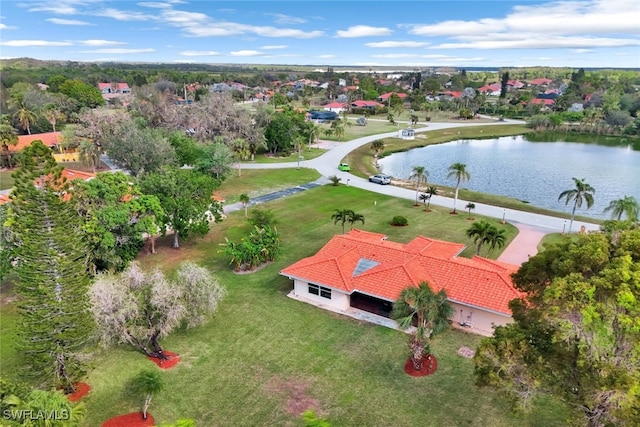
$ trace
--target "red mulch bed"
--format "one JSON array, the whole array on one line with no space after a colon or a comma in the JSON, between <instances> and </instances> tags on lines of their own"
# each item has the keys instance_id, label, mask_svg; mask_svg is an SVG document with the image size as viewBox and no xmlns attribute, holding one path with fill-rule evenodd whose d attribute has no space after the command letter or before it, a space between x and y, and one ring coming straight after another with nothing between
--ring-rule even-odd
<instances>
[{"instance_id":1,"label":"red mulch bed","mask_svg":"<svg viewBox=\"0 0 640 427\"><path fill-rule=\"evenodd\" d=\"M101 427L151 427L155 425L155 422L153 416L147 412L147 419L144 421L142 412L138 412L114 417L102 423Z\"/></svg>"},{"instance_id":2,"label":"red mulch bed","mask_svg":"<svg viewBox=\"0 0 640 427\"><path fill-rule=\"evenodd\" d=\"M168 351L164 351L164 353L169 359L164 360L154 357L148 357L148 359L155 363L159 367L162 369L169 369L177 365L180 360L180 356L176 353Z\"/></svg>"},{"instance_id":3,"label":"red mulch bed","mask_svg":"<svg viewBox=\"0 0 640 427\"><path fill-rule=\"evenodd\" d=\"M67 395L68 399L72 402L77 402L79 401L89 393L91 389L90 385L81 382L76 384L76 391L72 393Z\"/></svg>"},{"instance_id":4,"label":"red mulch bed","mask_svg":"<svg viewBox=\"0 0 640 427\"><path fill-rule=\"evenodd\" d=\"M404 369L407 374L411 376L418 377L430 375L434 373L437 369L437 361L434 355L428 355L423 358L422 363L422 369L419 371L414 369L413 363L411 358L409 357L405 363ZM430 356L431 360L427 360Z\"/></svg>"}]
</instances>

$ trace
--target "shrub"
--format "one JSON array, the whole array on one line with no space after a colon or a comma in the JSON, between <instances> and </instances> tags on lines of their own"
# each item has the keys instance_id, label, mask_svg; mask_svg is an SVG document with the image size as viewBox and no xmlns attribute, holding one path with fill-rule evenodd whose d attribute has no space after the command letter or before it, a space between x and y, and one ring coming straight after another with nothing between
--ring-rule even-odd
<instances>
[{"instance_id":1,"label":"shrub","mask_svg":"<svg viewBox=\"0 0 640 427\"><path fill-rule=\"evenodd\" d=\"M333 186L338 186L340 181L341 181L341 178L340 178L335 175L329 177L328 178L332 183Z\"/></svg>"},{"instance_id":2,"label":"shrub","mask_svg":"<svg viewBox=\"0 0 640 427\"><path fill-rule=\"evenodd\" d=\"M404 226L408 225L408 220L403 216L395 216L392 218L391 225L396 226Z\"/></svg>"},{"instance_id":3,"label":"shrub","mask_svg":"<svg viewBox=\"0 0 640 427\"><path fill-rule=\"evenodd\" d=\"M267 209L255 208L250 211L247 221L253 226L259 228L272 227L277 224L277 220L275 219L275 215L272 211Z\"/></svg>"}]
</instances>

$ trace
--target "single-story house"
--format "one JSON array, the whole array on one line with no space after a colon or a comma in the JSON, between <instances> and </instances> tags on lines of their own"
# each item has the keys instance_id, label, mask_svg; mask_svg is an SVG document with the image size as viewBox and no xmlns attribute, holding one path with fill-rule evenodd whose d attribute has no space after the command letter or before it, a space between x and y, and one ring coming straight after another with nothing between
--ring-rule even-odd
<instances>
[{"instance_id":1,"label":"single-story house","mask_svg":"<svg viewBox=\"0 0 640 427\"><path fill-rule=\"evenodd\" d=\"M121 82L114 82L110 83L98 83L98 87L102 94L131 94L131 90L127 83Z\"/></svg>"},{"instance_id":2,"label":"single-story house","mask_svg":"<svg viewBox=\"0 0 640 427\"><path fill-rule=\"evenodd\" d=\"M392 95L395 95L404 100L408 95L405 93L387 92L389 93L385 93L379 96L378 100L381 101L385 101L389 99Z\"/></svg>"},{"instance_id":3,"label":"single-story house","mask_svg":"<svg viewBox=\"0 0 640 427\"><path fill-rule=\"evenodd\" d=\"M386 235L354 229L345 234L335 236L314 255L303 259L283 269L280 274L294 281L290 297L345 315L389 325L392 306L404 288L427 281L435 292L444 289L454 309L452 322L455 326L467 328L472 332L487 336L493 334L493 325L504 325L513 321L508 302L523 295L513 285L510 275L517 270L517 266L476 256L470 259L458 256L466 245L418 236L407 244L388 241Z\"/></svg>"},{"instance_id":4,"label":"single-story house","mask_svg":"<svg viewBox=\"0 0 640 427\"><path fill-rule=\"evenodd\" d=\"M333 102L323 106L324 110L326 111L330 111L334 112L339 113L348 109L347 105L346 103L338 102Z\"/></svg>"},{"instance_id":5,"label":"single-story house","mask_svg":"<svg viewBox=\"0 0 640 427\"><path fill-rule=\"evenodd\" d=\"M373 109L379 107L384 107L384 105L379 103L375 101L360 100L356 100L351 103L351 106L355 108L368 108Z\"/></svg>"},{"instance_id":6,"label":"single-story house","mask_svg":"<svg viewBox=\"0 0 640 427\"><path fill-rule=\"evenodd\" d=\"M414 140L415 138L415 133L414 129L410 128L406 128L408 129L402 129L398 131L398 137L404 140Z\"/></svg>"},{"instance_id":7,"label":"single-story house","mask_svg":"<svg viewBox=\"0 0 640 427\"><path fill-rule=\"evenodd\" d=\"M61 132L47 132L38 134L22 135L18 136L18 143L14 146L10 146L10 150L13 151L18 152L31 145L35 140L41 140L44 144L50 148L55 148L62 142L63 136Z\"/></svg>"},{"instance_id":8,"label":"single-story house","mask_svg":"<svg viewBox=\"0 0 640 427\"><path fill-rule=\"evenodd\" d=\"M477 89L478 92L486 95L495 96L499 96L501 93L501 84L499 83L494 83L492 84L483 86Z\"/></svg>"},{"instance_id":9,"label":"single-story house","mask_svg":"<svg viewBox=\"0 0 640 427\"><path fill-rule=\"evenodd\" d=\"M538 78L531 80L529 83L529 85L534 86L547 86L552 83L552 80L547 78Z\"/></svg>"}]
</instances>

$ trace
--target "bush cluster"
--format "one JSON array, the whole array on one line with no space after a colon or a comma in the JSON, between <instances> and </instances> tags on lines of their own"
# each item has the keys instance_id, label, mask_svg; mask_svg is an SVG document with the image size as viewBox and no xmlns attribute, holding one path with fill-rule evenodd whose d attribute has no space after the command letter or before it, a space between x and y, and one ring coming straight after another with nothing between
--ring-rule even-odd
<instances>
[{"instance_id":1,"label":"bush cluster","mask_svg":"<svg viewBox=\"0 0 640 427\"><path fill-rule=\"evenodd\" d=\"M408 220L403 216L395 216L392 218L391 225L396 226L404 226L408 225Z\"/></svg>"}]
</instances>

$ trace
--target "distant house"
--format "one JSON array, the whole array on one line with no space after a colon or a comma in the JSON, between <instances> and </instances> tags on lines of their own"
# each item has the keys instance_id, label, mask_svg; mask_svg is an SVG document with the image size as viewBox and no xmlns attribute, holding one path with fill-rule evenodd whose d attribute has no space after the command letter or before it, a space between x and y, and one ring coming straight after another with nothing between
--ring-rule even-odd
<instances>
[{"instance_id":1,"label":"distant house","mask_svg":"<svg viewBox=\"0 0 640 427\"><path fill-rule=\"evenodd\" d=\"M545 87L552 83L552 80L547 78L538 78L531 80L529 83L529 85L534 86L541 86Z\"/></svg>"},{"instance_id":2,"label":"distant house","mask_svg":"<svg viewBox=\"0 0 640 427\"><path fill-rule=\"evenodd\" d=\"M398 131L398 137L404 140L414 140L415 138L415 133L414 129L408 128L406 129L402 129Z\"/></svg>"},{"instance_id":3,"label":"distant house","mask_svg":"<svg viewBox=\"0 0 640 427\"><path fill-rule=\"evenodd\" d=\"M382 102L386 101L394 95L398 96L399 98L403 100L407 98L409 96L405 93L388 92L383 94L379 96L378 100Z\"/></svg>"},{"instance_id":4,"label":"distant house","mask_svg":"<svg viewBox=\"0 0 640 427\"><path fill-rule=\"evenodd\" d=\"M330 111L338 113L338 114L348 109L348 107L346 103L338 102L335 102L324 105L323 107L325 111Z\"/></svg>"},{"instance_id":5,"label":"distant house","mask_svg":"<svg viewBox=\"0 0 640 427\"><path fill-rule=\"evenodd\" d=\"M461 97L462 93L461 91L441 91L436 94L435 99L440 100L449 100Z\"/></svg>"},{"instance_id":6,"label":"distant house","mask_svg":"<svg viewBox=\"0 0 640 427\"><path fill-rule=\"evenodd\" d=\"M518 80L509 80L506 85L514 89L520 89L524 87L525 85L524 83Z\"/></svg>"},{"instance_id":7,"label":"distant house","mask_svg":"<svg viewBox=\"0 0 640 427\"><path fill-rule=\"evenodd\" d=\"M130 88L127 83L119 82L114 82L112 83L98 83L98 87L102 94L103 99L104 99L108 102L112 103L118 100L127 104L130 99L132 92Z\"/></svg>"},{"instance_id":8,"label":"distant house","mask_svg":"<svg viewBox=\"0 0 640 427\"><path fill-rule=\"evenodd\" d=\"M492 84L483 86L477 89L478 92L482 94L493 96L499 96L501 92L501 84L499 83L494 83Z\"/></svg>"},{"instance_id":9,"label":"distant house","mask_svg":"<svg viewBox=\"0 0 640 427\"><path fill-rule=\"evenodd\" d=\"M536 98L529 101L529 102L534 105L540 105L549 107L554 105L555 104L555 100L554 99L544 98Z\"/></svg>"},{"instance_id":10,"label":"distant house","mask_svg":"<svg viewBox=\"0 0 640 427\"><path fill-rule=\"evenodd\" d=\"M417 287L420 282L427 281L435 292L444 289L454 309L452 321L455 325L468 328L472 332L484 335L492 335L494 326L507 324L513 321L508 302L523 295L513 286L510 275L517 270L516 266L476 256L470 259L457 256L464 250L464 245L419 236L406 244L389 241L385 235L354 229L343 235L336 235L314 255L303 259L283 269L280 274L293 280L293 289L289 296L307 303L329 310L357 318L376 319L376 323L389 324L389 317L393 304L405 288L411 286Z\"/></svg>"},{"instance_id":11,"label":"distant house","mask_svg":"<svg viewBox=\"0 0 640 427\"><path fill-rule=\"evenodd\" d=\"M100 91L101 91L103 95L108 94L131 94L131 90L127 83L119 82L114 82L112 83L98 83L98 87Z\"/></svg>"},{"instance_id":12,"label":"distant house","mask_svg":"<svg viewBox=\"0 0 640 427\"><path fill-rule=\"evenodd\" d=\"M384 105L374 101L358 100L351 102L351 106L354 108L366 108L373 109L379 107L384 107Z\"/></svg>"},{"instance_id":13,"label":"distant house","mask_svg":"<svg viewBox=\"0 0 640 427\"><path fill-rule=\"evenodd\" d=\"M12 151L18 152L31 145L35 140L40 140L48 147L53 149L57 148L62 141L63 140L63 136L61 132L48 132L44 133L35 134L27 135L22 135L18 136L18 143L14 146L9 146Z\"/></svg>"},{"instance_id":14,"label":"distant house","mask_svg":"<svg viewBox=\"0 0 640 427\"><path fill-rule=\"evenodd\" d=\"M213 93L219 93L226 92L232 90L231 86L225 83L215 83L210 86L209 90Z\"/></svg>"}]
</instances>

